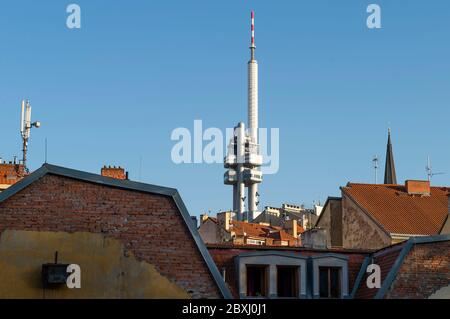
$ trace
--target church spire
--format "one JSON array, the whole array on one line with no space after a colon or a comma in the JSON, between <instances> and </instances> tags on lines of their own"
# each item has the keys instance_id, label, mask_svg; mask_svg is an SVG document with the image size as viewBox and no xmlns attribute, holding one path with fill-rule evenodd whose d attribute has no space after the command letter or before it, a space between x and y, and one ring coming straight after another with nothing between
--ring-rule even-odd
<instances>
[{"instance_id":1,"label":"church spire","mask_svg":"<svg viewBox=\"0 0 450 319\"><path fill-rule=\"evenodd\" d=\"M395 169L394 158L392 149L391 138L391 131L389 127L388 134L388 138L387 147L386 158L385 171L384 184L397 184L396 172Z\"/></svg>"}]
</instances>

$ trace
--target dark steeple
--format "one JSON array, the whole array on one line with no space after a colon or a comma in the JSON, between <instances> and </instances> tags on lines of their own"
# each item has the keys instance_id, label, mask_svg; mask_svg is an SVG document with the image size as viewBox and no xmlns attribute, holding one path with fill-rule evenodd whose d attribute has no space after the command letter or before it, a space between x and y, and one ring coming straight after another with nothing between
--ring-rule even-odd
<instances>
[{"instance_id":1,"label":"dark steeple","mask_svg":"<svg viewBox=\"0 0 450 319\"><path fill-rule=\"evenodd\" d=\"M388 133L388 139L386 156L385 173L384 180L384 184L397 184L396 174L393 154L391 140L391 132L389 128Z\"/></svg>"}]
</instances>

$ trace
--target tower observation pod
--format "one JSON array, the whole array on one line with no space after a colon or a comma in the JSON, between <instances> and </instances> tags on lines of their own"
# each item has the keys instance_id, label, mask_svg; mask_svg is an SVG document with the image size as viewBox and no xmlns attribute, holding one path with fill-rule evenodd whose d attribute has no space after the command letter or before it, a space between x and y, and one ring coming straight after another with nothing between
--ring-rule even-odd
<instances>
[{"instance_id":1,"label":"tower observation pod","mask_svg":"<svg viewBox=\"0 0 450 319\"><path fill-rule=\"evenodd\" d=\"M254 13L252 10L251 15L251 32L250 59L248 63L248 128L246 131L244 123L239 123L234 129L234 136L231 140L228 146L228 153L224 160L224 165L227 170L224 175L224 183L233 186L233 210L238 220L245 220L252 221L260 213L258 210L259 201L258 184L262 182L262 174L260 168L262 164L262 157L260 154L260 148L258 134L258 64L255 58L255 42ZM245 208L245 200L248 199L247 211ZM245 188L247 188L247 196L245 196Z\"/></svg>"}]
</instances>

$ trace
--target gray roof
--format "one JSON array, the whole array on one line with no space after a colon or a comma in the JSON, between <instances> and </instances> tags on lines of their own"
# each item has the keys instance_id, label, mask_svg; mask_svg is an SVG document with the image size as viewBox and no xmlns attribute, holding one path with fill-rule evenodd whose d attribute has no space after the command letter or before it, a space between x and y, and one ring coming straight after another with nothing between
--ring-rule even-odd
<instances>
[{"instance_id":1,"label":"gray roof","mask_svg":"<svg viewBox=\"0 0 450 319\"><path fill-rule=\"evenodd\" d=\"M183 218L183 220L196 244L214 279L220 291L224 298L231 299L232 296L201 238L195 226L193 225L191 217L187 209L178 192L175 188L171 188L125 180L120 180L95 174L48 164L44 164L43 166L12 186L0 193L0 203L22 190L42 177L48 174L66 177L97 184L148 193L168 196L172 197Z\"/></svg>"}]
</instances>

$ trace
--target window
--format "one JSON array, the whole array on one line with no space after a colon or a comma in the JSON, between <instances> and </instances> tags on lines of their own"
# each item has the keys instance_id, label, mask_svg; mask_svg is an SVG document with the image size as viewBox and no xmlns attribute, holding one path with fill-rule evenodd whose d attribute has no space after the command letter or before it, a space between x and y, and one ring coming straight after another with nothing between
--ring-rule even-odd
<instances>
[{"instance_id":1,"label":"window","mask_svg":"<svg viewBox=\"0 0 450 319\"><path fill-rule=\"evenodd\" d=\"M299 267L291 266L277 266L277 293L278 297L285 298L293 298L298 297L298 271Z\"/></svg>"},{"instance_id":2,"label":"window","mask_svg":"<svg viewBox=\"0 0 450 319\"><path fill-rule=\"evenodd\" d=\"M319 267L319 284L320 298L341 298L341 288L340 267Z\"/></svg>"},{"instance_id":3,"label":"window","mask_svg":"<svg viewBox=\"0 0 450 319\"><path fill-rule=\"evenodd\" d=\"M257 265L259 266L247 266L247 297L263 297L267 296L267 279L266 272L267 266L263 266Z\"/></svg>"},{"instance_id":4,"label":"window","mask_svg":"<svg viewBox=\"0 0 450 319\"><path fill-rule=\"evenodd\" d=\"M306 270L308 257L302 256L296 252L264 251L257 251L255 252L242 253L235 258L235 262L238 270L238 280L239 298L246 298L264 297L273 298L307 298L307 289L306 285L307 281L307 275Z\"/></svg>"}]
</instances>

